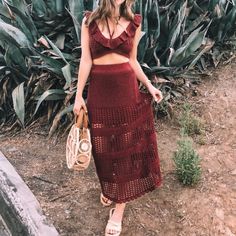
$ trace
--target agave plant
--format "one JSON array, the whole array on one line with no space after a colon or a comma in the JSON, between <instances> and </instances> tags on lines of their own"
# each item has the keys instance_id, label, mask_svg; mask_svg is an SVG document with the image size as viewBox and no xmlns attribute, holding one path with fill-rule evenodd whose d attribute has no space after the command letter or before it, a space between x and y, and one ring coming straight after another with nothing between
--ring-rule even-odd
<instances>
[{"instance_id":1,"label":"agave plant","mask_svg":"<svg viewBox=\"0 0 236 236\"><path fill-rule=\"evenodd\" d=\"M84 4L80 1L41 1L6 1L4 0L0 2L0 59L0 88L1 93L0 102L0 111L2 124L8 119L8 122L14 122L17 115L17 122L23 127L36 118L38 110L40 109L40 115L45 115L45 110L48 114L49 122L53 118L59 122L64 113L69 113L73 107L70 101L75 92L75 86L77 78L76 73L76 68L79 62L80 54L80 25L83 16ZM87 10L93 8L93 1L86 1ZM54 123L50 130L54 130L58 123Z\"/></svg>"},{"instance_id":2,"label":"agave plant","mask_svg":"<svg viewBox=\"0 0 236 236\"><path fill-rule=\"evenodd\" d=\"M143 22L143 29L146 33L142 39L140 45L139 55L140 61L148 65L150 70L146 71L151 74L155 72L163 73L166 75L175 75L182 74L188 70L193 68L203 54L211 49L215 43L222 43L223 40L234 33L235 33L236 11L236 1L217 0L205 1L193 1L181 0L179 1L145 1L144 7L136 6L136 8L141 10L144 17Z\"/></svg>"},{"instance_id":3,"label":"agave plant","mask_svg":"<svg viewBox=\"0 0 236 236\"><path fill-rule=\"evenodd\" d=\"M19 124L23 127L27 126L39 117L47 115L50 128L49 135L53 134L57 127L69 127L73 118L72 112L77 80L77 70L80 60L81 51L80 44L80 30L84 10L93 10L97 5L99 1L87 0L60 0L56 1L50 0L24 0L20 1L12 0L0 0L0 123L5 124ZM176 85L177 78L193 71L199 73L204 69L202 65L203 59L211 61L215 54L228 38L235 33L236 5L235 0L188 0L181 0L177 1L169 0L140 0L135 3L134 8L135 12L142 14L143 18L142 25L142 37L138 49L138 59L146 75L158 86L166 92L165 101L180 94L181 87ZM86 99L87 86L83 95ZM156 75L165 78L157 80Z\"/></svg>"},{"instance_id":4,"label":"agave plant","mask_svg":"<svg viewBox=\"0 0 236 236\"><path fill-rule=\"evenodd\" d=\"M175 1L147 1L138 1L136 5L136 10L143 15L143 21L142 28L145 33L139 45L139 60L146 74L162 84L161 88L166 95L164 101L168 104L168 100L173 97L184 95L185 90L181 87L176 88L176 78L181 77L195 80L195 73L202 73L205 68L203 64L205 57L208 63L215 60L216 56L219 60L218 52L220 52L219 46L235 33L235 25L236 19L235 14L236 6L235 1L216 0L202 1L189 1L185 0ZM157 80L154 75L164 75L166 80ZM156 112L162 110L162 106L156 106Z\"/></svg>"}]
</instances>

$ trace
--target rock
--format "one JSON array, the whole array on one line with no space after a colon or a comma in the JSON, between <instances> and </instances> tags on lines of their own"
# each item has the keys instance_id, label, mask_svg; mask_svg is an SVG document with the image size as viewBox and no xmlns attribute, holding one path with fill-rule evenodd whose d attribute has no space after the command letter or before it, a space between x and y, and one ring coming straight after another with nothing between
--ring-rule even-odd
<instances>
[{"instance_id":1,"label":"rock","mask_svg":"<svg viewBox=\"0 0 236 236\"><path fill-rule=\"evenodd\" d=\"M234 169L231 173L232 175L236 175L236 169Z\"/></svg>"},{"instance_id":2,"label":"rock","mask_svg":"<svg viewBox=\"0 0 236 236\"><path fill-rule=\"evenodd\" d=\"M233 232L232 234L232 232L227 226L225 229L225 236L236 236Z\"/></svg>"},{"instance_id":3,"label":"rock","mask_svg":"<svg viewBox=\"0 0 236 236\"><path fill-rule=\"evenodd\" d=\"M233 228L232 229L236 227L236 215L229 215L225 217L225 222L229 228Z\"/></svg>"},{"instance_id":4,"label":"rock","mask_svg":"<svg viewBox=\"0 0 236 236\"><path fill-rule=\"evenodd\" d=\"M210 169L208 169L208 173L212 173L212 170Z\"/></svg>"},{"instance_id":5,"label":"rock","mask_svg":"<svg viewBox=\"0 0 236 236\"><path fill-rule=\"evenodd\" d=\"M13 147L9 148L7 148L7 151L12 152L18 151L17 148Z\"/></svg>"},{"instance_id":6,"label":"rock","mask_svg":"<svg viewBox=\"0 0 236 236\"><path fill-rule=\"evenodd\" d=\"M217 208L216 207L215 213L218 218L223 221L224 219L224 213L223 209Z\"/></svg>"},{"instance_id":7,"label":"rock","mask_svg":"<svg viewBox=\"0 0 236 236\"><path fill-rule=\"evenodd\" d=\"M66 215L67 214L70 214L72 212L69 210L65 210Z\"/></svg>"},{"instance_id":8,"label":"rock","mask_svg":"<svg viewBox=\"0 0 236 236\"><path fill-rule=\"evenodd\" d=\"M0 150L0 202L1 216L7 226L9 226L9 230L12 235L37 236L58 236L59 234L54 226L48 220L44 214L42 209L38 201L23 180L18 174L15 169L3 154Z\"/></svg>"},{"instance_id":9,"label":"rock","mask_svg":"<svg viewBox=\"0 0 236 236\"><path fill-rule=\"evenodd\" d=\"M0 215L0 235L3 236L10 236L11 235L9 231L6 226L6 225L3 221Z\"/></svg>"}]
</instances>

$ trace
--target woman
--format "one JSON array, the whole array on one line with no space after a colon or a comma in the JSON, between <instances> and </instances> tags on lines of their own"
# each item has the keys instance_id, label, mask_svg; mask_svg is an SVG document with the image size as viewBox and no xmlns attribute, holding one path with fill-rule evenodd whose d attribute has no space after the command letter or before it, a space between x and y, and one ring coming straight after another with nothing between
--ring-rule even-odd
<instances>
[{"instance_id":1,"label":"woman","mask_svg":"<svg viewBox=\"0 0 236 236\"><path fill-rule=\"evenodd\" d=\"M86 12L82 22L81 31L81 42L82 52L78 76L78 82L74 108L74 113L78 114L81 107L85 109L88 114L91 128L92 146L92 150L97 173L102 188L100 199L103 205L108 206L114 201L115 207L110 210L110 216L105 231L105 235L111 235L115 236L120 235L122 219L126 203L152 190L161 185L161 177L154 122L152 107L151 103L153 98L158 104L162 99L162 93L152 85L142 70L137 60L137 48L141 34L141 15L132 13L132 5L135 0L100 0L99 6L92 12ZM82 92L89 76L90 82L88 92L87 105L82 97ZM137 79L146 86L149 93L143 93L139 91Z\"/></svg>"}]
</instances>

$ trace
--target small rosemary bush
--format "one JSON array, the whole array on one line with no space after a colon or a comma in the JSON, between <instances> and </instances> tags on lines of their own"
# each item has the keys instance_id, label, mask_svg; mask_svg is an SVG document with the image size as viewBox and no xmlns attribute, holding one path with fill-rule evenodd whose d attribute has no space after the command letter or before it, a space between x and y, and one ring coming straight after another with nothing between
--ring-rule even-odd
<instances>
[{"instance_id":1,"label":"small rosemary bush","mask_svg":"<svg viewBox=\"0 0 236 236\"><path fill-rule=\"evenodd\" d=\"M179 122L181 126L181 132L182 134L191 135L189 136L196 134L203 134L204 130L204 126L201 120L197 117L192 114L192 108L190 104L186 103L185 103L182 108L183 110L179 119Z\"/></svg>"},{"instance_id":2,"label":"small rosemary bush","mask_svg":"<svg viewBox=\"0 0 236 236\"><path fill-rule=\"evenodd\" d=\"M201 174L200 158L198 154L195 151L192 146L192 142L188 139L182 137L182 139L178 141L178 150L174 152L174 157L173 157L175 165L176 165L176 170L177 176L180 181L183 185L193 185L197 183L199 181Z\"/></svg>"}]
</instances>

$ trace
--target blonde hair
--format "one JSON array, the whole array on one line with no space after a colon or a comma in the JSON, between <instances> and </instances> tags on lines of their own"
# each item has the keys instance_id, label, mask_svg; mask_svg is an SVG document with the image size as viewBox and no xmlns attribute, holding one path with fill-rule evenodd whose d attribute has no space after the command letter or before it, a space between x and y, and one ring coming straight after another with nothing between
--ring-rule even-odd
<instances>
[{"instance_id":1,"label":"blonde hair","mask_svg":"<svg viewBox=\"0 0 236 236\"><path fill-rule=\"evenodd\" d=\"M112 17L112 12L115 8L115 0L100 0L99 2L99 6L92 12L90 16L86 19L85 24L87 26L94 20L99 19L99 22L105 22L105 18L108 17ZM131 9L133 4L134 4L135 0L126 0L121 4L120 9L120 16L121 16L128 20L133 20L134 16L134 15Z\"/></svg>"}]
</instances>

